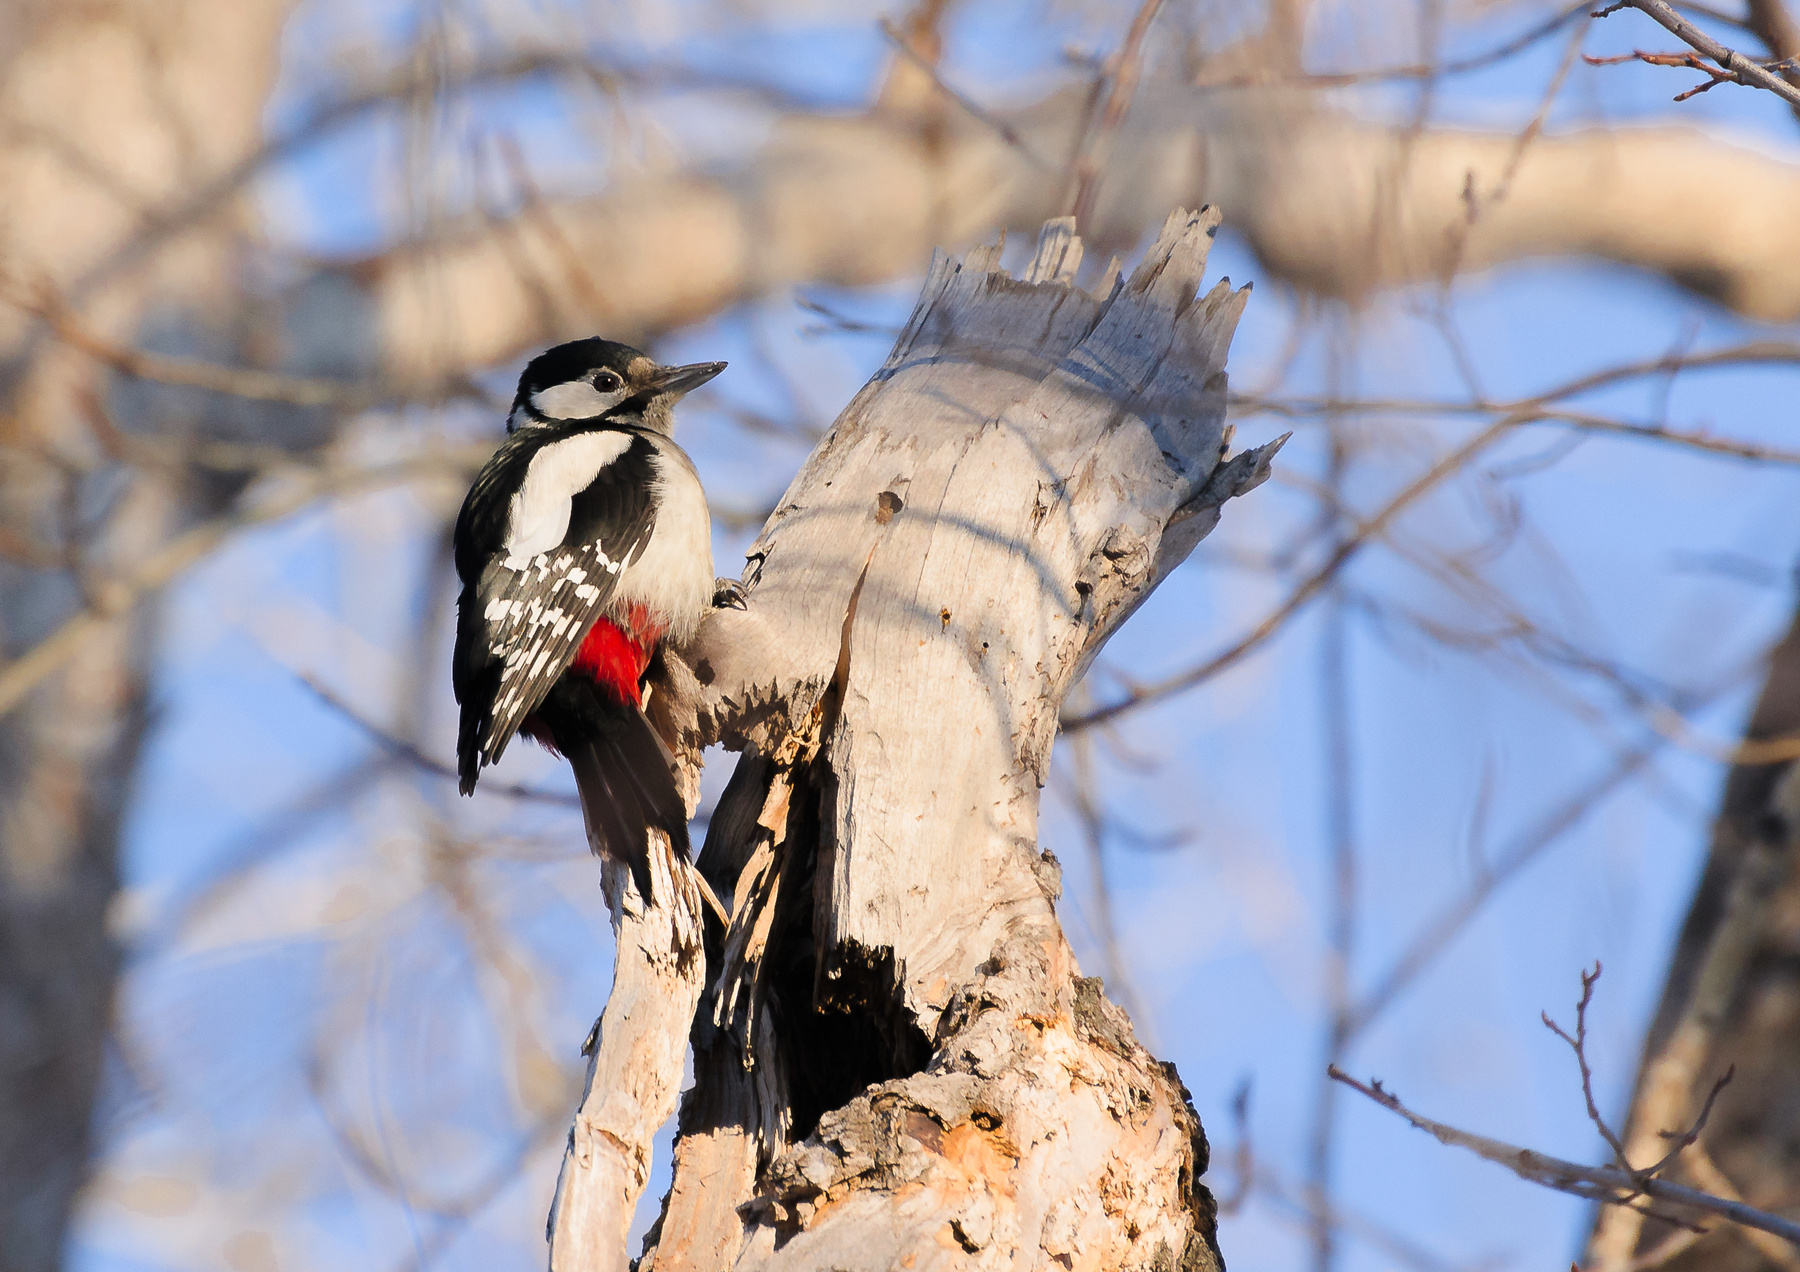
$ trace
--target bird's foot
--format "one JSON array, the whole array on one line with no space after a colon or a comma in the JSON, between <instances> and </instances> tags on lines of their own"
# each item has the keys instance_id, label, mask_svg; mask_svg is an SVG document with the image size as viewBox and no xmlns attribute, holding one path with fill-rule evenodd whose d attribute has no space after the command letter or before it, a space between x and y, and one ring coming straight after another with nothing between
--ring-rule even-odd
<instances>
[{"instance_id":1,"label":"bird's foot","mask_svg":"<svg viewBox=\"0 0 1800 1272\"><path fill-rule=\"evenodd\" d=\"M712 600L712 606L717 609L730 608L741 610L747 610L747 589L739 580L721 576L715 579L715 590Z\"/></svg>"}]
</instances>

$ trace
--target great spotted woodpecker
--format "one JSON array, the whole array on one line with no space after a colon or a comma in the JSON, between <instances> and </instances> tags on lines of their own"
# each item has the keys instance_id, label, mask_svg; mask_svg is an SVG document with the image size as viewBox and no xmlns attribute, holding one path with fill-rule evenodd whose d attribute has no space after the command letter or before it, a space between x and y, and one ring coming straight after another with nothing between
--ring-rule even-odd
<instances>
[{"instance_id":1,"label":"great spotted woodpecker","mask_svg":"<svg viewBox=\"0 0 1800 1272\"><path fill-rule=\"evenodd\" d=\"M592 849L629 865L641 896L651 900L645 828L659 826L686 857L688 821L668 750L643 714L643 680L659 642L689 640L710 604L742 604L741 590L713 576L708 507L692 461L671 438L673 404L725 368L722 362L663 367L630 346L595 338L559 345L526 366L507 423L508 437L479 473L461 508L454 536L455 564L462 581L452 679L461 711L458 753L461 792L471 794L482 766L497 762L516 731L568 758L575 776Z\"/></svg>"}]
</instances>

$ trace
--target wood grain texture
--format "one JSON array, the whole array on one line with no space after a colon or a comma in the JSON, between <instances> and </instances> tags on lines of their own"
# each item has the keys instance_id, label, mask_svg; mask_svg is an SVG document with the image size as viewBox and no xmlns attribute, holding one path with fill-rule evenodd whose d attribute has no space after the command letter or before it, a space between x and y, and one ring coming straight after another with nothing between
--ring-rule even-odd
<instances>
[{"instance_id":1,"label":"wood grain texture","mask_svg":"<svg viewBox=\"0 0 1800 1272\"><path fill-rule=\"evenodd\" d=\"M682 1077L687 1030L702 990L704 965L701 943L703 904L686 863L676 857L663 833L650 831L649 858L655 901L647 906L630 885L628 868L610 859L603 864L603 883L617 941L615 977L604 1015L595 1028L585 1089L566 1150L547 1227L552 1272L621 1272L628 1267L627 1239L638 1201L650 1173L652 1139L674 1109Z\"/></svg>"},{"instance_id":2,"label":"wood grain texture","mask_svg":"<svg viewBox=\"0 0 1800 1272\"><path fill-rule=\"evenodd\" d=\"M1202 1268L1218 1266L1202 1131L1173 1070L1148 1056L1096 981L1082 978L1054 915L1061 870L1036 844L1038 800L1064 695L1110 634L1217 521L1219 505L1263 480L1276 444L1226 460L1224 356L1248 291L1200 287L1217 213L1176 213L1128 280L1109 268L1091 291L1074 285L1082 248L1067 221L1049 223L1022 278L1001 271L997 247L934 260L915 311L889 358L808 459L750 552L748 609L716 612L659 677L659 722L689 758L717 739L747 752L711 824L700 870L735 902L731 930L708 950L715 979L694 1029L696 1087L684 1098L674 1183L642 1269L967 1267Z\"/></svg>"}]
</instances>

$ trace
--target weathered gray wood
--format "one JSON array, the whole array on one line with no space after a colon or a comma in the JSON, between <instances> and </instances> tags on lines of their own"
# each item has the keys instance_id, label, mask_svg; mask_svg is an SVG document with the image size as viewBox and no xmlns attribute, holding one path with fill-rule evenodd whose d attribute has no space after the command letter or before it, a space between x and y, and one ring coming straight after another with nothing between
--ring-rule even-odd
<instances>
[{"instance_id":1,"label":"weathered gray wood","mask_svg":"<svg viewBox=\"0 0 1800 1272\"><path fill-rule=\"evenodd\" d=\"M1078 970L1054 915L1060 870L1036 845L1038 798L1063 697L1107 637L1216 522L1220 504L1264 479L1273 445L1225 463L1225 354L1246 294L1223 284L1197 295L1217 215L1176 213L1128 281L1110 269L1092 292L1073 285L1082 250L1069 222L1051 222L1023 279L999 271L997 247L934 260L917 308L889 358L806 462L751 552L749 609L716 613L662 681L661 721L688 756L720 737L752 755L716 813L700 868L735 901L731 931L711 953L718 978L695 1026L696 1086L685 1100L674 1184L643 1266L658 1269L964 1267L1199 1268L1217 1266L1203 1135L1176 1076L1135 1044L1127 1021Z\"/></svg>"},{"instance_id":2,"label":"weathered gray wood","mask_svg":"<svg viewBox=\"0 0 1800 1272\"><path fill-rule=\"evenodd\" d=\"M1206 487L1224 448L1224 354L1245 295L1223 284L1194 300L1216 215L1173 219L1131 280L1098 297L1068 285L1079 251L1056 222L1029 283L995 271L997 248L935 262L916 312L883 369L850 406L795 480L752 552L755 587L749 612L717 615L693 652L722 730L763 743L816 703L844 651L849 675L828 750L833 774L852 794L834 807L825 980L877 949L904 953L906 1003L922 1015L942 1008L1014 917L1046 907L1035 864L1036 801L1063 693L1109 633L1210 525L1210 516L1184 516L1178 551L1161 552L1163 528ZM945 900L981 898L985 913L976 923ZM766 723L756 709L774 701L782 708ZM853 592L859 597L855 623L844 622ZM1240 471L1253 484L1263 471L1255 462Z\"/></svg>"},{"instance_id":3,"label":"weathered gray wood","mask_svg":"<svg viewBox=\"0 0 1800 1272\"><path fill-rule=\"evenodd\" d=\"M547 1227L552 1272L622 1272L628 1266L627 1241L637 1202L649 1177L652 1139L674 1109L682 1077L687 1030L700 995L704 976L701 897L688 867L675 856L662 833L651 831L649 856L655 901L647 907L629 883L629 871L610 859L603 866L603 887L612 916L617 948L614 985L592 1040L586 1088L571 1131Z\"/></svg>"}]
</instances>

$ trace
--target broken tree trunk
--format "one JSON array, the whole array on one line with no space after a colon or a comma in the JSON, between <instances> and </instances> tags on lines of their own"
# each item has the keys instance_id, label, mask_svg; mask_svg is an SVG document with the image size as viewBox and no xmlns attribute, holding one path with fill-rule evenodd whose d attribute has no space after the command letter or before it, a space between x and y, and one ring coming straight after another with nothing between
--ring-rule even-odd
<instances>
[{"instance_id":1,"label":"broken tree trunk","mask_svg":"<svg viewBox=\"0 0 1800 1272\"><path fill-rule=\"evenodd\" d=\"M1063 697L1110 634L1217 521L1221 504L1265 478L1274 445L1227 460L1225 353L1247 294L1224 283L1196 297L1217 214L1176 213L1129 281L1111 268L1092 293L1073 285L1082 250L1068 220L1047 224L1022 280L999 270L997 247L935 261L914 314L885 365L849 405L791 485L750 555L748 610L714 613L691 648L663 668L652 711L692 764L713 740L746 752L711 824L699 868L734 912L729 931L708 934L709 987L693 1029L695 1084L683 1102L672 1187L641 1264L643 1271L977 1267L1217 1268L1204 1135L1176 1074L1137 1044L1127 1019L1078 968L1054 916L1060 869L1036 844L1038 802Z\"/></svg>"}]
</instances>

